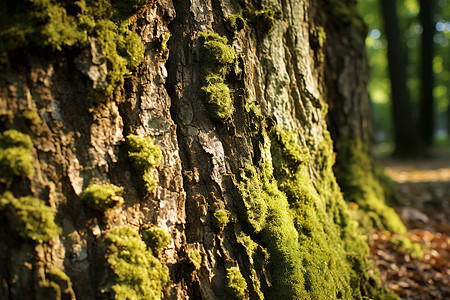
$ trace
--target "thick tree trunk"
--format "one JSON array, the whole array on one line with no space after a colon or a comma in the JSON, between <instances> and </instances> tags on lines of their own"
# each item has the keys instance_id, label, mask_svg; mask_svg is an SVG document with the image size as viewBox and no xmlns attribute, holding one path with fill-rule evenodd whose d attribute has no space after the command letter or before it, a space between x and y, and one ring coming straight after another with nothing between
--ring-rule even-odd
<instances>
[{"instance_id":1,"label":"thick tree trunk","mask_svg":"<svg viewBox=\"0 0 450 300\"><path fill-rule=\"evenodd\" d=\"M315 1L269 1L263 6L247 1L153 1L137 10L140 1L133 2L133 9L113 3L112 24L100 18L99 7L86 0L86 8L61 6L68 20L73 12L87 13L86 17L72 20L94 28L79 35L61 30L45 32L54 22L34 34L47 38L42 43L21 41L15 31L7 31L8 61L0 75L0 164L1 169L0 192L1 244L0 299L108 299L113 298L164 299L320 299L378 297L385 293L368 260L368 249L358 232L337 184L332 168L335 159L326 122L327 105L325 81L345 96L367 97L359 85L364 85L367 75L364 63L361 77L353 75L360 69L354 64L344 64L347 84L324 75L323 43L326 35L331 37L325 54L339 61L348 60L346 43L359 36L353 54L362 49L361 36L352 29L343 32L340 40L325 22L332 6L342 9L340 17L348 19L351 5L328 0L321 4ZM370 140L370 126L364 117L350 121L364 141ZM347 113L368 109L366 99L356 106L342 109ZM349 78L360 78L352 93L347 87ZM124 23L119 23L126 12L132 16ZM141 44L145 46L143 58L139 59ZM342 107L335 98L330 104ZM141 42L137 41L132 31L139 35ZM330 52L333 42L338 48ZM42 17L29 13L32 19Z\"/></svg>"}]
</instances>

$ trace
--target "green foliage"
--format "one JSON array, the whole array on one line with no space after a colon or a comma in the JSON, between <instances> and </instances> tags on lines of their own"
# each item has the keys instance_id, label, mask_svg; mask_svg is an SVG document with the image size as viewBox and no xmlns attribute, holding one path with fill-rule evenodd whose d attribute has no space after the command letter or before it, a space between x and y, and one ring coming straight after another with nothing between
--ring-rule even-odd
<instances>
[{"instance_id":1,"label":"green foliage","mask_svg":"<svg viewBox=\"0 0 450 300\"><path fill-rule=\"evenodd\" d=\"M191 264L194 266L195 270L199 270L201 268L202 258L202 257L199 251L197 250L191 250L186 253Z\"/></svg>"},{"instance_id":2,"label":"green foliage","mask_svg":"<svg viewBox=\"0 0 450 300\"><path fill-rule=\"evenodd\" d=\"M113 184L91 184L82 192L81 199L87 203L92 209L99 211L105 211L116 206L119 206L123 204L124 199L119 195L123 192L123 188L117 186Z\"/></svg>"},{"instance_id":3,"label":"green foliage","mask_svg":"<svg viewBox=\"0 0 450 300\"><path fill-rule=\"evenodd\" d=\"M11 227L13 229L23 238L35 241L35 242L40 243L46 242L59 235L61 231L60 227L55 224L54 217L54 213L51 207L47 206L43 201L37 198L29 196L18 198L20 199L15 198L11 192L7 191L0 197L0 212L6 216Z\"/></svg>"},{"instance_id":4,"label":"green foliage","mask_svg":"<svg viewBox=\"0 0 450 300\"><path fill-rule=\"evenodd\" d=\"M168 268L157 259L152 254L140 237L139 234L130 227L116 228L108 234L104 241L106 258L110 266L115 278L115 282L111 289L114 293L114 299L161 299L162 295L162 290L169 280Z\"/></svg>"},{"instance_id":5,"label":"green foliage","mask_svg":"<svg viewBox=\"0 0 450 300\"><path fill-rule=\"evenodd\" d=\"M229 213L227 210L223 209L216 209L213 215L213 219L212 219L214 227L221 232L226 227L229 222Z\"/></svg>"},{"instance_id":6,"label":"green foliage","mask_svg":"<svg viewBox=\"0 0 450 300\"><path fill-rule=\"evenodd\" d=\"M366 215L371 218L373 223L372 227L382 227L378 229L385 229L397 233L405 233L406 229L399 217L393 209L386 204L387 199L393 199L394 195L393 186L388 185L389 182L380 169L376 166L374 161L370 158L368 150L359 138L354 138L342 143L337 159L337 175L339 184L342 189L346 201L356 203L360 209L366 212L374 212Z\"/></svg>"},{"instance_id":7,"label":"green foliage","mask_svg":"<svg viewBox=\"0 0 450 300\"><path fill-rule=\"evenodd\" d=\"M155 145L150 137L142 137L135 135L128 135L127 139L130 150L128 151L128 155L132 161L135 168L141 172L146 187L149 192L153 191L156 186L156 181L153 177L152 173L155 168L161 163L162 157L162 153L160 147L157 145Z\"/></svg>"},{"instance_id":8,"label":"green foliage","mask_svg":"<svg viewBox=\"0 0 450 300\"><path fill-rule=\"evenodd\" d=\"M406 252L413 258L416 259L421 259L423 256L423 250L421 244L412 242L410 239L405 236L404 236L394 235L396 236L391 237L390 242L394 245L401 248Z\"/></svg>"},{"instance_id":9,"label":"green foliage","mask_svg":"<svg viewBox=\"0 0 450 300\"><path fill-rule=\"evenodd\" d=\"M102 92L110 96L115 88L123 82L123 77L139 65L143 58L145 48L138 35L129 29L129 17L148 2L144 0L136 0L130 1L120 0L116 1L98 0L80 0L71 2L59 0L25 0L9 6L0 13L0 56L6 56L7 52L23 47L49 47L54 50L60 51L67 47L83 47L87 45L88 36L96 37L101 42L104 53L108 60L108 85Z\"/></svg>"},{"instance_id":10,"label":"green foliage","mask_svg":"<svg viewBox=\"0 0 450 300\"><path fill-rule=\"evenodd\" d=\"M231 46L227 44L228 42L227 38L211 31L205 31L200 34L202 42L201 53L203 62L202 67L202 88L201 86L202 95L211 113L211 116L218 120L224 121L230 117L233 111L233 102L230 94L230 90L225 82L225 77L228 72L230 67L236 58L236 54Z\"/></svg>"},{"instance_id":11,"label":"green foliage","mask_svg":"<svg viewBox=\"0 0 450 300\"><path fill-rule=\"evenodd\" d=\"M0 134L0 182L11 182L16 176L21 177L32 178L34 174L33 157L32 151L33 145L30 137L27 135L15 130L9 129Z\"/></svg>"},{"instance_id":12,"label":"green foliage","mask_svg":"<svg viewBox=\"0 0 450 300\"><path fill-rule=\"evenodd\" d=\"M234 267L232 267L227 269L227 289L230 295L235 299L243 300L244 299L249 299L247 292L247 284L244 278L238 268Z\"/></svg>"},{"instance_id":13,"label":"green foliage","mask_svg":"<svg viewBox=\"0 0 450 300\"><path fill-rule=\"evenodd\" d=\"M165 230L165 229L153 226L142 231L142 238L148 247L152 250L155 255L157 255L167 248L170 243L171 237L170 233Z\"/></svg>"}]
</instances>

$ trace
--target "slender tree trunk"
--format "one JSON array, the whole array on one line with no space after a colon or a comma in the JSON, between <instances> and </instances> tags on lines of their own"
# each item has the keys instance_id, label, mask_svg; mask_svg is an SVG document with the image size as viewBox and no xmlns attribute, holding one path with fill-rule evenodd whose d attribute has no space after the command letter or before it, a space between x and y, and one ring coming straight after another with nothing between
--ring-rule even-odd
<instances>
[{"instance_id":1,"label":"slender tree trunk","mask_svg":"<svg viewBox=\"0 0 450 300\"><path fill-rule=\"evenodd\" d=\"M421 134L423 140L428 147L433 143L434 124L433 86L434 79L433 67L434 45L433 37L435 30L435 25L433 19L433 13L434 1L432 0L424 1L426 0L420 0L420 19L423 30L422 34L421 59L421 76L422 86L421 90L419 124Z\"/></svg>"},{"instance_id":2,"label":"slender tree trunk","mask_svg":"<svg viewBox=\"0 0 450 300\"><path fill-rule=\"evenodd\" d=\"M400 156L413 154L419 150L420 140L420 136L417 136L416 124L413 118L412 109L408 90L406 85L407 77L406 72L407 60L407 56L402 44L399 29L397 12L396 7L396 1L390 0L381 0L381 5L384 22L384 28L387 36L388 44L388 57L389 71L391 83L393 120L395 141L396 146L394 154Z\"/></svg>"},{"instance_id":3,"label":"slender tree trunk","mask_svg":"<svg viewBox=\"0 0 450 300\"><path fill-rule=\"evenodd\" d=\"M0 248L0 299L11 299L336 299L382 298L387 296L368 258L368 248L351 217L333 172L334 151L325 118L327 110L323 44L328 29L332 38L325 54L348 59L345 43L354 39L355 30L343 31L336 51L330 52L337 33L325 23L332 6L341 9L340 18L351 19L353 15L337 1L267 1L265 5L248 1L160 0L139 6L140 1L89 1L72 4L56 1L1 7L2 16L12 28L2 31L2 58L7 58L0 73ZM354 87L362 97L367 70L364 64L362 78ZM353 122L360 135L371 126L358 124L363 118ZM349 78L358 78L354 73L362 70L350 63ZM17 12L27 23L16 24L18 18L8 19ZM359 42L352 53L362 50L362 37L358 35ZM327 78L327 84L339 86L338 79ZM56 12L51 17L41 11ZM364 178L369 170L357 175Z\"/></svg>"}]
</instances>

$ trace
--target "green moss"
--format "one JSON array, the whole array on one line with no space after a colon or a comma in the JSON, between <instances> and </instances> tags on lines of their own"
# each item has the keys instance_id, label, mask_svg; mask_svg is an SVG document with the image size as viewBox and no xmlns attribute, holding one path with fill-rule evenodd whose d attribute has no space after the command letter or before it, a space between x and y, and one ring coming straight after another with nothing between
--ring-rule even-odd
<instances>
[{"instance_id":1,"label":"green moss","mask_svg":"<svg viewBox=\"0 0 450 300\"><path fill-rule=\"evenodd\" d=\"M243 201L244 207L244 212L246 215L247 222L252 226L253 230L257 233L261 231L265 224L265 222L268 212L268 207L265 196L263 184L259 175L256 169L249 165L247 165L244 174L242 174L242 180L239 185L239 190Z\"/></svg>"},{"instance_id":2,"label":"green moss","mask_svg":"<svg viewBox=\"0 0 450 300\"><path fill-rule=\"evenodd\" d=\"M228 41L226 37L220 35L212 31L204 31L200 33L203 41L202 44L203 52L206 56L204 59L208 60L209 63L215 63L207 67L211 69L218 72L213 73L220 73L225 76L226 70L222 69L225 69L235 61L236 55L232 46L228 45Z\"/></svg>"},{"instance_id":3,"label":"green moss","mask_svg":"<svg viewBox=\"0 0 450 300\"><path fill-rule=\"evenodd\" d=\"M32 178L34 174L33 157L32 151L33 145L30 137L27 135L15 130L9 129L0 134L0 182L11 182L15 177Z\"/></svg>"},{"instance_id":4,"label":"green moss","mask_svg":"<svg viewBox=\"0 0 450 300\"><path fill-rule=\"evenodd\" d=\"M165 230L165 229L153 226L142 231L142 238L147 245L153 252L155 255L159 255L163 250L167 248L170 243L171 239L171 237L170 233Z\"/></svg>"},{"instance_id":5,"label":"green moss","mask_svg":"<svg viewBox=\"0 0 450 300\"><path fill-rule=\"evenodd\" d=\"M255 27L262 29L263 32L267 33L271 31L274 27L276 20L276 11L272 7L263 5L261 9L257 10L247 8L242 11L243 16L248 23L255 25Z\"/></svg>"},{"instance_id":6,"label":"green moss","mask_svg":"<svg viewBox=\"0 0 450 300\"><path fill-rule=\"evenodd\" d=\"M421 259L423 256L423 250L421 244L412 242L410 239L404 236L394 235L396 236L391 237L390 242L394 245L401 248L411 256L412 258L417 259Z\"/></svg>"},{"instance_id":7,"label":"green moss","mask_svg":"<svg viewBox=\"0 0 450 300\"><path fill-rule=\"evenodd\" d=\"M244 27L246 23L246 22L243 16L242 17L242 13L240 13L236 14L230 15L226 18L231 27L235 30L242 30Z\"/></svg>"},{"instance_id":8,"label":"green moss","mask_svg":"<svg viewBox=\"0 0 450 300\"><path fill-rule=\"evenodd\" d=\"M48 273L49 276L57 278L64 281L70 281L70 279L65 272L59 269L51 269Z\"/></svg>"},{"instance_id":9,"label":"green moss","mask_svg":"<svg viewBox=\"0 0 450 300\"><path fill-rule=\"evenodd\" d=\"M321 46L322 48L326 40L326 33L323 27L322 26L318 26L316 27L317 31L317 37L320 48Z\"/></svg>"},{"instance_id":10,"label":"green moss","mask_svg":"<svg viewBox=\"0 0 450 300\"><path fill-rule=\"evenodd\" d=\"M132 161L135 168L142 174L142 178L148 191L152 192L156 186L156 181L153 177L152 173L155 168L161 163L162 157L162 153L160 147L157 145L155 145L150 137L142 137L135 135L128 135L127 139L130 150L128 151L128 155Z\"/></svg>"},{"instance_id":11,"label":"green moss","mask_svg":"<svg viewBox=\"0 0 450 300\"><path fill-rule=\"evenodd\" d=\"M11 192L5 192L0 199L0 211L7 217L10 227L16 231L22 238L31 240L40 243L46 242L59 235L61 231L60 227L54 222L54 213L51 207L47 206L43 201L37 198L29 196L18 198L20 199L15 198Z\"/></svg>"},{"instance_id":12,"label":"green moss","mask_svg":"<svg viewBox=\"0 0 450 300\"><path fill-rule=\"evenodd\" d=\"M81 199L87 203L92 209L99 211L105 211L116 206L122 205L124 200L120 195L124 189L113 184L91 184L82 192Z\"/></svg>"},{"instance_id":13,"label":"green moss","mask_svg":"<svg viewBox=\"0 0 450 300\"><path fill-rule=\"evenodd\" d=\"M103 51L108 60L108 86L101 92L110 96L117 86L123 82L123 77L139 65L143 58L145 48L139 37L129 29L130 17L141 7L146 4L147 0L120 1L94 0L63 1L43 0L29 0L10 5L0 12L0 55L5 57L9 51L13 51L19 48L26 47L33 48L48 47L55 51L60 51L68 47L85 47L88 43L88 36L96 37L102 44Z\"/></svg>"},{"instance_id":14,"label":"green moss","mask_svg":"<svg viewBox=\"0 0 450 300\"><path fill-rule=\"evenodd\" d=\"M244 278L238 268L234 267L232 267L227 269L227 289L230 295L235 299L243 300L244 299L249 299L248 294L247 288L247 284Z\"/></svg>"},{"instance_id":15,"label":"green moss","mask_svg":"<svg viewBox=\"0 0 450 300\"><path fill-rule=\"evenodd\" d=\"M163 52L167 50L167 43L169 40L171 36L171 34L167 32L166 32L162 34L160 38L160 43L159 50Z\"/></svg>"},{"instance_id":16,"label":"green moss","mask_svg":"<svg viewBox=\"0 0 450 300\"><path fill-rule=\"evenodd\" d=\"M272 286L265 291L265 297L272 299L278 298L283 299L360 299L367 297L382 298L390 294L384 290L368 258L368 247L357 231L356 222L350 217L347 206L341 194L332 170L334 159L331 140L326 132L323 141L317 149L302 148L294 132L285 131L275 127L272 131L269 139L263 129L259 151L260 159L258 168L246 165L246 170L239 187L243 198L253 194L266 203L268 210L260 232L252 237L238 236L237 240L244 245L248 253L255 253L259 243L267 248Z\"/></svg>"},{"instance_id":17,"label":"green moss","mask_svg":"<svg viewBox=\"0 0 450 300\"><path fill-rule=\"evenodd\" d=\"M201 89L207 102L209 108L215 118L220 120L224 120L228 119L231 115L233 111L233 103L228 86L224 82L222 77L216 74L209 74L205 79L205 85Z\"/></svg>"},{"instance_id":18,"label":"green moss","mask_svg":"<svg viewBox=\"0 0 450 300\"><path fill-rule=\"evenodd\" d=\"M35 110L26 110L21 113L21 114L23 118L24 118L28 125L37 126L42 122L41 118Z\"/></svg>"},{"instance_id":19,"label":"green moss","mask_svg":"<svg viewBox=\"0 0 450 300\"><path fill-rule=\"evenodd\" d=\"M298 238L298 234L294 226L294 221L290 212L286 196L278 189L277 182L273 177L273 168L271 163L270 150L270 144L266 136L265 141L261 148L261 159L259 169L247 165L247 172L252 175L243 179L243 183L240 184L241 194L251 194L251 191L244 191L243 188L253 186L262 186L261 196L264 200L267 206L267 214L264 225L261 230L261 238L270 255L269 266L273 280L273 286L268 292L269 298L294 299L300 295L304 295L304 284L302 259L298 250L300 246Z\"/></svg>"},{"instance_id":20,"label":"green moss","mask_svg":"<svg viewBox=\"0 0 450 300\"><path fill-rule=\"evenodd\" d=\"M187 255L190 263L194 266L195 270L199 270L201 267L202 261L202 257L199 251L195 250L191 250L187 252Z\"/></svg>"},{"instance_id":21,"label":"green moss","mask_svg":"<svg viewBox=\"0 0 450 300\"><path fill-rule=\"evenodd\" d=\"M211 116L218 120L223 121L227 120L231 115L233 111L233 102L231 96L230 90L225 82L225 77L228 73L231 66L236 58L236 54L231 46L227 44L228 40L224 37L217 34L211 31L205 31L200 34L202 45L201 49L202 63L202 72L201 76L202 88L201 86L202 97L208 106Z\"/></svg>"},{"instance_id":22,"label":"green moss","mask_svg":"<svg viewBox=\"0 0 450 300\"><path fill-rule=\"evenodd\" d=\"M67 275L66 273L59 269L52 269L47 273L47 277L50 281L48 285L50 288L54 290L55 294L54 300L55 299L66 299L66 297L62 297L63 294L68 296L69 297L74 296L73 294L71 295L70 291L72 287L72 285L70 279Z\"/></svg>"},{"instance_id":23,"label":"green moss","mask_svg":"<svg viewBox=\"0 0 450 300\"><path fill-rule=\"evenodd\" d=\"M106 258L114 275L114 283L111 288L113 293L114 299L162 299L162 290L169 280L168 268L157 259L152 254L140 237L138 233L128 226L111 231L104 240Z\"/></svg>"},{"instance_id":24,"label":"green moss","mask_svg":"<svg viewBox=\"0 0 450 300\"><path fill-rule=\"evenodd\" d=\"M339 184L342 189L346 201L356 203L363 212L373 212L366 215L372 219L372 227L382 227L378 229L385 229L397 233L405 233L406 229L399 217L393 209L386 204L388 198L394 198L393 186L386 185L388 181L382 176L385 176L370 157L367 147L357 138L353 138L346 141L341 141L337 159L336 171Z\"/></svg>"},{"instance_id":25,"label":"green moss","mask_svg":"<svg viewBox=\"0 0 450 300\"><path fill-rule=\"evenodd\" d=\"M212 222L213 220L213 226L220 232L222 232L229 222L229 213L227 210L223 209L218 209L214 211Z\"/></svg>"},{"instance_id":26,"label":"green moss","mask_svg":"<svg viewBox=\"0 0 450 300\"><path fill-rule=\"evenodd\" d=\"M104 53L110 64L109 64L107 76L108 84L104 91L107 95L111 95L116 88L118 86L122 84L124 75L128 75L133 70L142 62L144 56L145 48L140 38L136 33L129 30L127 22L118 24L110 20L102 20L97 23L96 30L98 33L98 38L103 48Z\"/></svg>"}]
</instances>

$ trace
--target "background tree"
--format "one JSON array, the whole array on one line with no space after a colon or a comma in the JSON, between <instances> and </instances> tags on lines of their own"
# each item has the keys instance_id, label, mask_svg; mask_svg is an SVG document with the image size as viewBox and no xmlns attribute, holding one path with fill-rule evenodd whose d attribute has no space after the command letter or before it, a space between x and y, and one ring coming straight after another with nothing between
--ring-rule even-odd
<instances>
[{"instance_id":1,"label":"background tree","mask_svg":"<svg viewBox=\"0 0 450 300\"><path fill-rule=\"evenodd\" d=\"M422 83L420 103L419 125L422 138L426 145L431 145L433 141L434 127L434 98L433 94L434 80L433 64L434 50L434 43L433 39L435 30L435 23L433 19L434 13L434 1L432 0L427 1L421 0L420 3L420 22L422 26L421 60L421 79Z\"/></svg>"},{"instance_id":2,"label":"background tree","mask_svg":"<svg viewBox=\"0 0 450 300\"><path fill-rule=\"evenodd\" d=\"M384 29L386 33L388 44L388 58L389 74L391 83L393 116L395 147L394 155L401 156L407 155L419 150L422 141L416 136L417 128L413 116L412 106L410 101L409 94L406 83L407 81L407 75L406 71L407 65L406 53L403 49L399 28L398 18L396 5L396 1L381 0L381 5L384 21Z\"/></svg>"}]
</instances>

